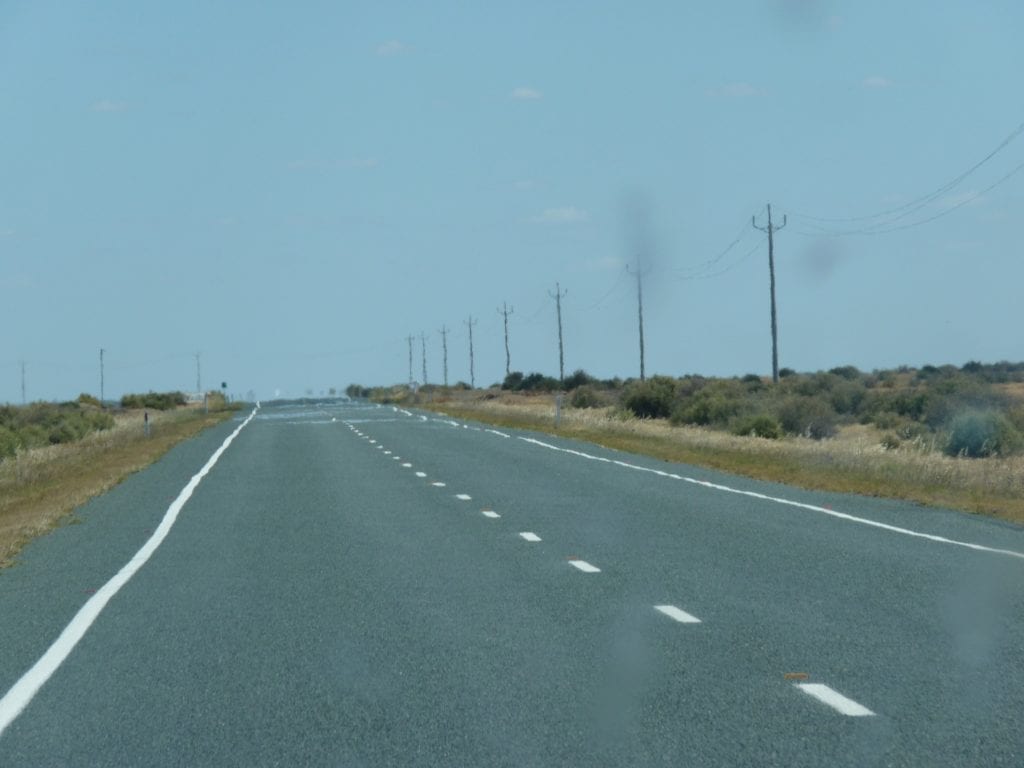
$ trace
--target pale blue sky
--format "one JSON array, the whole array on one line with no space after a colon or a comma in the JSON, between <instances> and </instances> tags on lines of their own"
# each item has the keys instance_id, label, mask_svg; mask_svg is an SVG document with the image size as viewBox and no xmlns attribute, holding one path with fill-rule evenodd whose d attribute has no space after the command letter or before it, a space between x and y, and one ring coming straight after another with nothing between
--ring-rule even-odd
<instances>
[{"instance_id":1,"label":"pale blue sky","mask_svg":"<svg viewBox=\"0 0 1024 768\"><path fill-rule=\"evenodd\" d=\"M0 1L0 275L7 330L0 338L0 401L21 401L19 361L25 360L28 399L62 399L99 389L98 349L105 347L107 392L195 388L195 351L202 352L203 384L266 396L407 380L407 334L416 335L415 372L421 378L419 333L427 333L428 380L441 379L441 325L449 327L449 379L469 379L465 319L474 316L478 386L502 380L505 361L499 305L511 303L512 369L558 374L553 285L569 290L563 304L566 365L604 377L638 374L635 287L623 267L646 251L645 315L648 373L729 375L770 372L767 248L749 222L768 203L789 222L776 239L781 365L807 371L851 363L862 368L1024 359L1020 318L1024 171L983 192L1024 162L1024 138L1018 137L955 187L942 187L990 153L1024 121L1020 77L1024 69L1024 6L1017 2L647 2L169 3ZM938 191L904 216L820 225L832 231L914 225L964 202L947 216L894 232L821 237L808 216L855 218L898 207Z\"/></svg>"}]
</instances>

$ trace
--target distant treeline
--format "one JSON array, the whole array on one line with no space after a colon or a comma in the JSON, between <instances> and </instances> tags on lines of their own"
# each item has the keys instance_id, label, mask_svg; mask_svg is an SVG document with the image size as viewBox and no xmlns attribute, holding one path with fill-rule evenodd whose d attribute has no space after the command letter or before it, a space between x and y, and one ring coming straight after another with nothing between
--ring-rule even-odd
<instances>
[{"instance_id":1,"label":"distant treeline","mask_svg":"<svg viewBox=\"0 0 1024 768\"><path fill-rule=\"evenodd\" d=\"M1024 452L1024 363L968 363L959 368L951 365L863 372L849 365L815 373L800 373L783 368L777 385L756 373L734 378L652 376L645 381L618 378L601 381L578 369L561 384L557 379L537 373L510 372L499 389L513 392L567 392L566 405L577 408L611 408L633 417L668 420L673 425L692 425L774 440L787 435L822 439L832 437L843 424L871 424L883 431L882 444L890 450L907 445L969 457L1004 456ZM402 387L369 389L353 384L347 391L351 395L391 401L407 398ZM421 391L440 391L444 388L424 387Z\"/></svg>"}]
</instances>

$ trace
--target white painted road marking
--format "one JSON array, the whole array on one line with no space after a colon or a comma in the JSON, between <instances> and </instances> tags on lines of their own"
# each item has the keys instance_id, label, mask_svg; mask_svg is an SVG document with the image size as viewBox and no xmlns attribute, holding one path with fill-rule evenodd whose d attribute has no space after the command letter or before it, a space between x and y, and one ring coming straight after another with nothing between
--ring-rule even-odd
<instances>
[{"instance_id":1,"label":"white painted road marking","mask_svg":"<svg viewBox=\"0 0 1024 768\"><path fill-rule=\"evenodd\" d=\"M570 454L589 460L618 465L630 469L702 486L707 488L763 500L816 512L836 518L877 528L904 535L985 552L1024 559L1024 552L989 547L982 545L951 539L937 535L924 533L837 511L818 506L767 495L751 491L746 491L689 477L686 477L625 462L585 453L581 451L560 447L531 438L519 437L522 441L549 449Z\"/></svg>"},{"instance_id":2,"label":"white painted road marking","mask_svg":"<svg viewBox=\"0 0 1024 768\"><path fill-rule=\"evenodd\" d=\"M412 466L412 464L407 462L401 464L401 466L407 468L411 468Z\"/></svg>"},{"instance_id":3,"label":"white painted road marking","mask_svg":"<svg viewBox=\"0 0 1024 768\"><path fill-rule=\"evenodd\" d=\"M798 683L794 685L799 689L845 715L850 716L875 716L873 712L857 702L844 696L828 686L823 684L813 683Z\"/></svg>"},{"instance_id":4,"label":"white painted road marking","mask_svg":"<svg viewBox=\"0 0 1024 768\"><path fill-rule=\"evenodd\" d=\"M460 500L466 501L471 500L471 496L466 494L456 494L456 498Z\"/></svg>"},{"instance_id":5,"label":"white painted road marking","mask_svg":"<svg viewBox=\"0 0 1024 768\"><path fill-rule=\"evenodd\" d=\"M522 532L518 535L529 542L540 542L541 538L532 532Z\"/></svg>"},{"instance_id":6,"label":"white painted road marking","mask_svg":"<svg viewBox=\"0 0 1024 768\"><path fill-rule=\"evenodd\" d=\"M483 515L489 518L495 519L500 518L499 514L491 510L482 510Z\"/></svg>"},{"instance_id":7,"label":"white painted road marking","mask_svg":"<svg viewBox=\"0 0 1024 768\"><path fill-rule=\"evenodd\" d=\"M510 435L499 431L494 429L486 429L483 431L505 438L510 438Z\"/></svg>"},{"instance_id":8,"label":"white painted road marking","mask_svg":"<svg viewBox=\"0 0 1024 768\"><path fill-rule=\"evenodd\" d=\"M700 619L672 605L657 605L653 607L658 611L668 616L681 623L701 623Z\"/></svg>"},{"instance_id":9,"label":"white painted road marking","mask_svg":"<svg viewBox=\"0 0 1024 768\"><path fill-rule=\"evenodd\" d=\"M426 478L427 474L426 473L421 471L416 471L415 475L420 478Z\"/></svg>"},{"instance_id":10,"label":"white painted road marking","mask_svg":"<svg viewBox=\"0 0 1024 768\"><path fill-rule=\"evenodd\" d=\"M169 533L180 512L199 484L246 425L255 417L259 407L258 402L251 414L229 435L198 472L193 476L168 508L162 520L152 535L125 566L99 589L82 607L56 640L43 655L15 684L0 700L0 735L26 707L34 696L56 671L98 617L106 605L150 558Z\"/></svg>"},{"instance_id":11,"label":"white painted road marking","mask_svg":"<svg viewBox=\"0 0 1024 768\"><path fill-rule=\"evenodd\" d=\"M431 484L435 487L445 487L446 485L444 482L436 481Z\"/></svg>"},{"instance_id":12,"label":"white painted road marking","mask_svg":"<svg viewBox=\"0 0 1024 768\"><path fill-rule=\"evenodd\" d=\"M572 559L568 562L581 571L588 573L596 573L600 572L600 569L585 561L576 559Z\"/></svg>"}]
</instances>

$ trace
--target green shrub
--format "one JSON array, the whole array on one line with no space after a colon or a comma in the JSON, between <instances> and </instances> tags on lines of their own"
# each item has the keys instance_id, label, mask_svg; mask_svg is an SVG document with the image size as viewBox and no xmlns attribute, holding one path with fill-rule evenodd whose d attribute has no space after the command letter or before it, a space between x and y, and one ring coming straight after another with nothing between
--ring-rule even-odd
<instances>
[{"instance_id":1,"label":"green shrub","mask_svg":"<svg viewBox=\"0 0 1024 768\"><path fill-rule=\"evenodd\" d=\"M655 376L644 382L632 382L626 387L622 400L623 406L639 418L667 418L672 413L675 402L675 381L669 377L663 376Z\"/></svg>"},{"instance_id":2,"label":"green shrub","mask_svg":"<svg viewBox=\"0 0 1024 768\"><path fill-rule=\"evenodd\" d=\"M151 392L143 394L127 394L121 397L121 407L126 408L140 409L147 408L158 410L167 410L187 404L187 397L179 391L161 393Z\"/></svg>"},{"instance_id":3,"label":"green shrub","mask_svg":"<svg viewBox=\"0 0 1024 768\"><path fill-rule=\"evenodd\" d=\"M593 383L596 380L588 374L582 369L578 369L569 376L565 378L563 384L566 391L578 388L585 385Z\"/></svg>"},{"instance_id":4,"label":"green shrub","mask_svg":"<svg viewBox=\"0 0 1024 768\"><path fill-rule=\"evenodd\" d=\"M953 417L949 426L949 436L944 451L949 455L976 458L999 455L1004 456L1018 452L1022 446L1022 436L1008 419L998 412L991 410L967 410Z\"/></svg>"},{"instance_id":5,"label":"green shrub","mask_svg":"<svg viewBox=\"0 0 1024 768\"><path fill-rule=\"evenodd\" d=\"M17 434L8 427L0 425L0 459L11 457L15 455L21 446L21 442Z\"/></svg>"},{"instance_id":6,"label":"green shrub","mask_svg":"<svg viewBox=\"0 0 1024 768\"><path fill-rule=\"evenodd\" d=\"M100 400L94 396L86 393L81 393L77 399L77 403L84 405L90 405L98 407L102 406Z\"/></svg>"},{"instance_id":7,"label":"green shrub","mask_svg":"<svg viewBox=\"0 0 1024 768\"><path fill-rule=\"evenodd\" d=\"M784 401L779 410L779 421L782 427L787 433L818 439L828 438L836 433L837 415L828 402L818 397L809 397L793 396Z\"/></svg>"},{"instance_id":8,"label":"green shrub","mask_svg":"<svg viewBox=\"0 0 1024 768\"><path fill-rule=\"evenodd\" d=\"M572 407L577 408L596 408L603 407L608 404L606 398L594 387L590 385L578 386L573 392L570 401Z\"/></svg>"},{"instance_id":9,"label":"green shrub","mask_svg":"<svg viewBox=\"0 0 1024 768\"><path fill-rule=\"evenodd\" d=\"M774 417L766 414L761 414L756 416L748 417L737 422L733 428L733 433L740 436L753 436L768 439L778 439L782 433L780 425Z\"/></svg>"}]
</instances>

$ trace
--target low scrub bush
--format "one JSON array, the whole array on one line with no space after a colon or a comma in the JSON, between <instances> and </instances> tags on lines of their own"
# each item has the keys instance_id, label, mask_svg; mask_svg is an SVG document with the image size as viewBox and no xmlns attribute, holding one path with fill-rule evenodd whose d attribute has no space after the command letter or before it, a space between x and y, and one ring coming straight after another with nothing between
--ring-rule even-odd
<instances>
[{"instance_id":1,"label":"low scrub bush","mask_svg":"<svg viewBox=\"0 0 1024 768\"><path fill-rule=\"evenodd\" d=\"M834 410L828 402L817 397L792 396L783 402L779 410L779 422L786 433L818 439L831 437L836 433L838 418Z\"/></svg>"},{"instance_id":2,"label":"low scrub bush","mask_svg":"<svg viewBox=\"0 0 1024 768\"><path fill-rule=\"evenodd\" d=\"M570 401L571 406L575 408L599 408L608 405L608 400L599 390L590 385L584 385L576 388L572 393Z\"/></svg>"},{"instance_id":3,"label":"low scrub bush","mask_svg":"<svg viewBox=\"0 0 1024 768\"><path fill-rule=\"evenodd\" d=\"M768 439L779 439L782 434L781 426L774 417L766 414L762 414L744 418L736 422L732 430L734 434L741 436L753 436Z\"/></svg>"},{"instance_id":4,"label":"low scrub bush","mask_svg":"<svg viewBox=\"0 0 1024 768\"><path fill-rule=\"evenodd\" d=\"M675 405L676 394L675 389L675 382L672 378L665 376L656 376L646 381L640 382L634 381L627 386L623 394L622 403L625 408L639 418L668 418L671 414Z\"/></svg>"},{"instance_id":5,"label":"low scrub bush","mask_svg":"<svg viewBox=\"0 0 1024 768\"><path fill-rule=\"evenodd\" d=\"M121 404L122 408L136 409L149 408L155 410L168 410L187 404L187 397L180 391L159 393L151 392L140 394L127 394L121 397Z\"/></svg>"},{"instance_id":6,"label":"low scrub bush","mask_svg":"<svg viewBox=\"0 0 1024 768\"><path fill-rule=\"evenodd\" d=\"M969 410L956 415L951 421L949 427L949 435L944 451L949 455L976 458L991 456L1004 456L1019 452L1022 446L1022 436L1009 420L1001 414L992 410Z\"/></svg>"}]
</instances>

